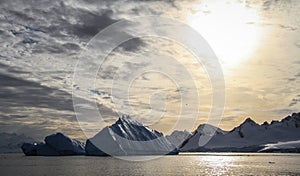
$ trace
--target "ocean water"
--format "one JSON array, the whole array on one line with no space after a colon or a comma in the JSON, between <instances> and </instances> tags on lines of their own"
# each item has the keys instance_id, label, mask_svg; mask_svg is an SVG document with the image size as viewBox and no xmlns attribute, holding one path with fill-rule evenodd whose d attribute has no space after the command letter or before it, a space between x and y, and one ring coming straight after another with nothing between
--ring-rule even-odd
<instances>
[{"instance_id":1,"label":"ocean water","mask_svg":"<svg viewBox=\"0 0 300 176\"><path fill-rule=\"evenodd\" d=\"M57 157L27 157L21 154L4 154L0 155L0 175L3 176L10 175L8 176L26 175L31 176L35 175L42 176L57 176L62 175L79 176L87 175L91 176L102 175L300 175L300 154L262 154L240 153L194 153L192 154L182 154L175 156L164 156L153 160L136 162L130 161L126 161L111 157L95 157L79 156Z\"/></svg>"}]
</instances>

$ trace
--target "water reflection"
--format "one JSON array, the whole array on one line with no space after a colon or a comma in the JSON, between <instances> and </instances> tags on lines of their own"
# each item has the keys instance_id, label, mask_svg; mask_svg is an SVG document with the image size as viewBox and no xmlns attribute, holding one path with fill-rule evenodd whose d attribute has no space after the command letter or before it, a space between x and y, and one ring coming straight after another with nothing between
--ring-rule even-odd
<instances>
[{"instance_id":1,"label":"water reflection","mask_svg":"<svg viewBox=\"0 0 300 176\"><path fill-rule=\"evenodd\" d=\"M1 175L26 175L30 176L35 175L43 175L47 176L58 175L74 175L72 176L87 175L95 176L102 175L171 175L169 176L178 175L300 175L300 154L214 154L203 153L201 154L170 156L166 156L153 160L141 162L126 161L110 157L90 157L84 156L62 157L25 157L22 155L0 155L0 165Z\"/></svg>"},{"instance_id":2,"label":"water reflection","mask_svg":"<svg viewBox=\"0 0 300 176\"><path fill-rule=\"evenodd\" d=\"M198 165L200 165L202 168L204 165L205 170L205 174L212 175L223 175L230 172L229 171L230 167L232 167L233 163L240 158L236 157L238 156L233 157L229 156L212 156L209 155L205 156L198 156L195 158Z\"/></svg>"}]
</instances>

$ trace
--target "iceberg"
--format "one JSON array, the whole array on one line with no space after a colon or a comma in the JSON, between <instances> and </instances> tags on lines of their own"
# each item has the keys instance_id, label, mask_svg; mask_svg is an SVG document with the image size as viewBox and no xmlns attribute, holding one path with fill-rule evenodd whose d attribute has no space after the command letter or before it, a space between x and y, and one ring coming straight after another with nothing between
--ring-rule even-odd
<instances>
[{"instance_id":1,"label":"iceberg","mask_svg":"<svg viewBox=\"0 0 300 176\"><path fill-rule=\"evenodd\" d=\"M84 144L76 140L70 138L61 133L57 133L46 137L44 141L46 142L44 143L32 143L34 144L28 143L24 143L21 147L22 150L25 155L30 156L57 156L78 155L84 155L85 153Z\"/></svg>"},{"instance_id":2,"label":"iceberg","mask_svg":"<svg viewBox=\"0 0 300 176\"><path fill-rule=\"evenodd\" d=\"M45 143L49 146L55 150L61 155L84 155L85 153L84 144L74 139L70 139L70 138L61 133L57 133L46 137L45 139Z\"/></svg>"},{"instance_id":3,"label":"iceberg","mask_svg":"<svg viewBox=\"0 0 300 176\"><path fill-rule=\"evenodd\" d=\"M121 156L144 155L157 155L174 154L178 154L178 151L175 146L168 141L160 132L150 129L127 115L123 115L112 125L104 128L97 134L93 137L87 140L85 149L86 155L105 156L109 155L114 156Z\"/></svg>"}]
</instances>

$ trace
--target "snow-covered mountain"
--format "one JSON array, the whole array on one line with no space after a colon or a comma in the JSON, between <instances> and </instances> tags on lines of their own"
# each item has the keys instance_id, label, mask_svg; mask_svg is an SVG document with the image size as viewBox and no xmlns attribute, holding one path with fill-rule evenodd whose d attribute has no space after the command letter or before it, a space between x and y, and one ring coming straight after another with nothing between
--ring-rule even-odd
<instances>
[{"instance_id":1,"label":"snow-covered mountain","mask_svg":"<svg viewBox=\"0 0 300 176\"><path fill-rule=\"evenodd\" d=\"M87 140L86 145L86 155L96 155L100 156L107 155L144 155L167 154L176 154L178 153L175 146L170 143L163 135L163 134L157 131L149 129L149 128L138 122L127 115L123 115L112 125L104 128L97 134L92 138Z\"/></svg>"},{"instance_id":2,"label":"snow-covered mountain","mask_svg":"<svg viewBox=\"0 0 300 176\"><path fill-rule=\"evenodd\" d=\"M176 130L174 131L169 135L166 136L167 140L171 143L177 147L178 147L188 138L192 135L192 133L185 130L183 131Z\"/></svg>"},{"instance_id":3,"label":"snow-covered mountain","mask_svg":"<svg viewBox=\"0 0 300 176\"><path fill-rule=\"evenodd\" d=\"M31 138L26 136L23 134L19 135L14 133L0 133L0 153L17 153L22 152L21 148L20 148L23 143L26 142L34 142L34 139Z\"/></svg>"},{"instance_id":4,"label":"snow-covered mountain","mask_svg":"<svg viewBox=\"0 0 300 176\"><path fill-rule=\"evenodd\" d=\"M260 125L253 121L252 119L248 118L240 125L232 130L227 132L217 129L215 134L210 133L210 130L203 131L200 125L193 135L184 142L180 149L182 151L216 151L214 152L223 151L258 151L264 147L264 145L274 143L300 140L300 113L293 113L292 115L285 118L280 121L272 121L270 124L266 122ZM212 135L211 140L203 146L199 146L199 138L204 136L202 135ZM215 126L210 128L216 128Z\"/></svg>"}]
</instances>

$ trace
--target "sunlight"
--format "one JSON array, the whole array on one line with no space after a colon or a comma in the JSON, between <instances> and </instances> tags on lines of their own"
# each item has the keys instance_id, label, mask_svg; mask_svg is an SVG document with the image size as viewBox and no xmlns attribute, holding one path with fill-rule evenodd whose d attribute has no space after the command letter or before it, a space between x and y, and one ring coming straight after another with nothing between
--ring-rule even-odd
<instances>
[{"instance_id":1,"label":"sunlight","mask_svg":"<svg viewBox=\"0 0 300 176\"><path fill-rule=\"evenodd\" d=\"M230 68L236 66L244 60L249 58L251 54L255 51L261 37L262 33L259 29L259 27L253 24L259 20L258 12L254 8L250 9L246 7L240 3L227 3L223 1L218 1L207 4L197 5L193 7L192 12L187 15L187 20L188 24L198 31L209 43L214 50L216 54L221 61L224 68Z\"/></svg>"},{"instance_id":2,"label":"sunlight","mask_svg":"<svg viewBox=\"0 0 300 176\"><path fill-rule=\"evenodd\" d=\"M233 166L232 165L240 158L238 156L222 155L222 154L218 156L211 153L207 153L207 156L199 156L197 157L198 163L198 165L204 165L206 166L205 173L207 175L227 175L228 173L229 168Z\"/></svg>"}]
</instances>

